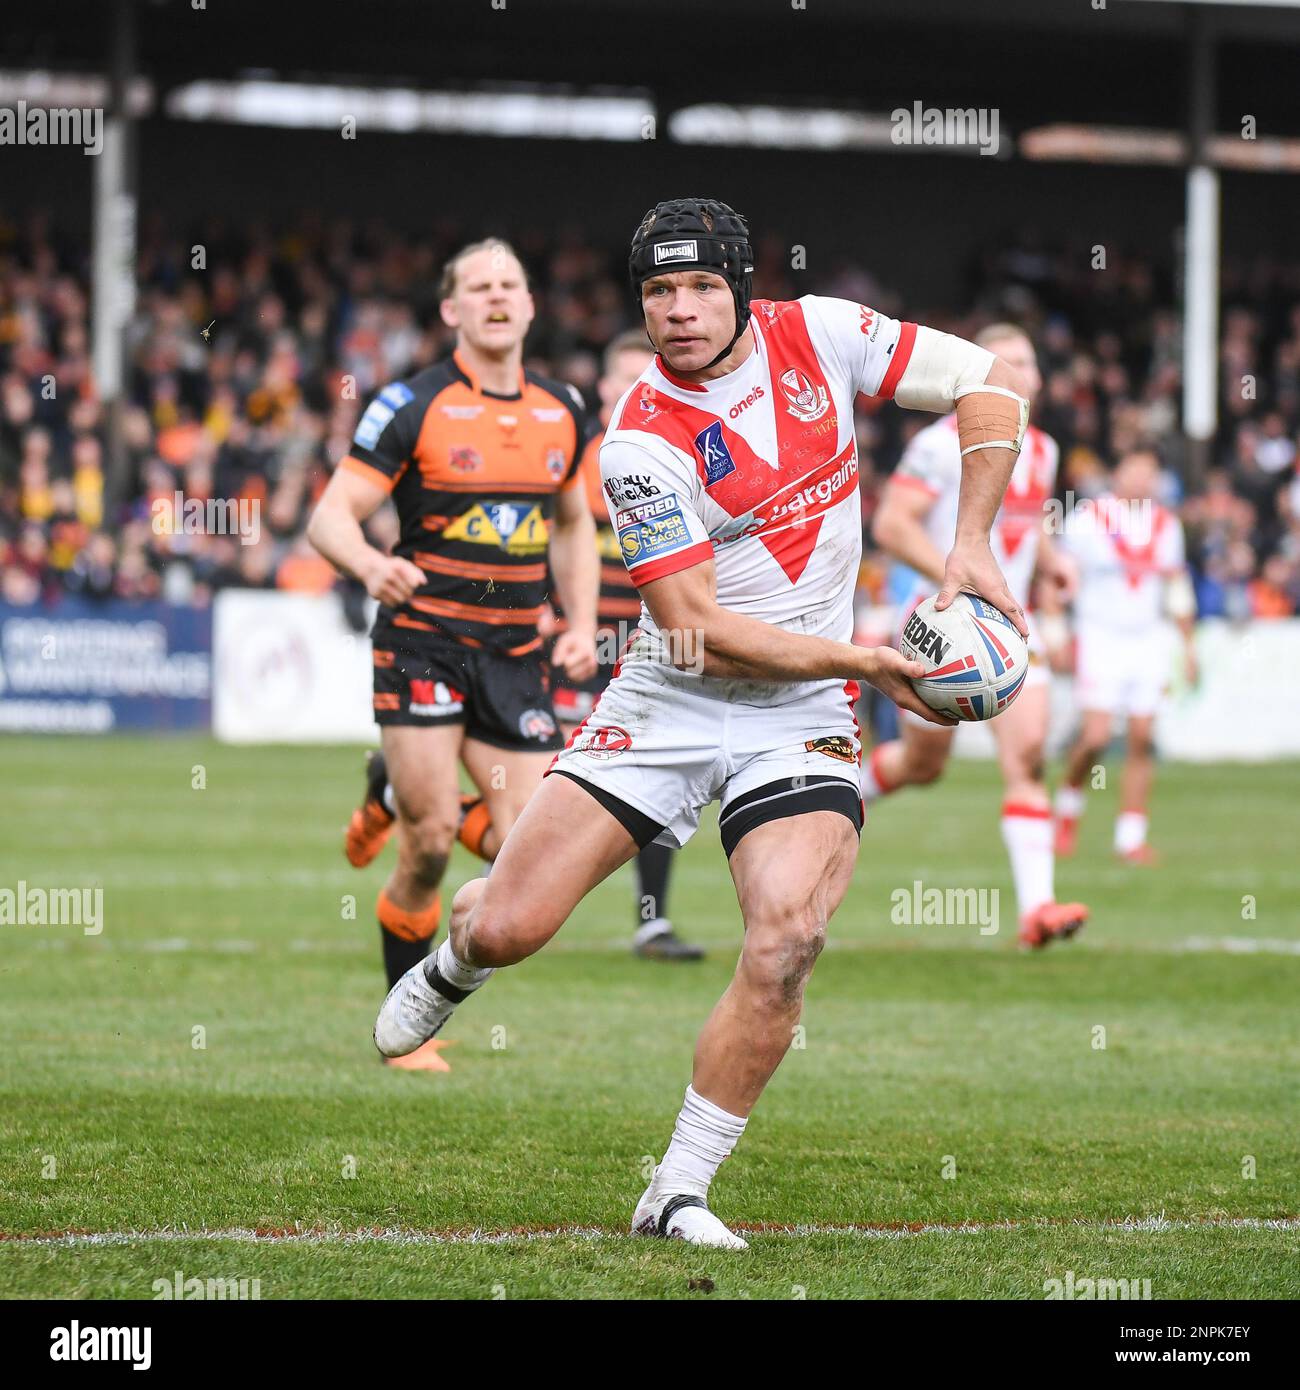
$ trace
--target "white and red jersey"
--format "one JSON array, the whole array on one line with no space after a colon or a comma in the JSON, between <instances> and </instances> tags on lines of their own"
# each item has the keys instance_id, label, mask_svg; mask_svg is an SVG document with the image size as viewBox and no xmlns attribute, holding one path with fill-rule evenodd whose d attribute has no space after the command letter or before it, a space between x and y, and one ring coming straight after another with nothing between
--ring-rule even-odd
<instances>
[{"instance_id":1,"label":"white and red jersey","mask_svg":"<svg viewBox=\"0 0 1300 1390\"><path fill-rule=\"evenodd\" d=\"M1115 633L1134 635L1150 633L1162 621L1164 581L1182 572L1186 564L1182 524L1172 512L1149 499L1125 500L1107 495L1080 503L1065 521L1063 543L1079 567L1079 584L1074 606L1078 627L1102 626Z\"/></svg>"},{"instance_id":2,"label":"white and red jersey","mask_svg":"<svg viewBox=\"0 0 1300 1390\"><path fill-rule=\"evenodd\" d=\"M861 552L861 518L853 405L858 393L891 398L911 355L916 329L851 301L808 295L796 301L752 301L753 353L726 376L698 384L675 378L657 357L615 407L600 453L602 482L625 564L638 587L711 558L715 563L719 605L795 631L849 642L853 629L853 598ZM641 627L652 634L655 627L643 605Z\"/></svg>"},{"instance_id":3,"label":"white and red jersey","mask_svg":"<svg viewBox=\"0 0 1300 1390\"><path fill-rule=\"evenodd\" d=\"M1026 610L1029 606L1030 588L1044 525L1044 508L1055 487L1059 450L1055 441L1041 429L1029 425L1002 504L990 532L990 547L1013 595ZM940 553L946 557L955 541L962 468L956 413L948 414L914 435L890 480L892 484L920 489L932 499L923 526ZM926 591L933 587L927 579Z\"/></svg>"}]
</instances>

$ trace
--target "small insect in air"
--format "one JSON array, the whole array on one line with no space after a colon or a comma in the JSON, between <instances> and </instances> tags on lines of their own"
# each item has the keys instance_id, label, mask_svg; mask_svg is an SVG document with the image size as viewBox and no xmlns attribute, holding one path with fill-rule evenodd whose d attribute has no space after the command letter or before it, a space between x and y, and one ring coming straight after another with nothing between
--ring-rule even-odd
<instances>
[{"instance_id":1,"label":"small insect in air","mask_svg":"<svg viewBox=\"0 0 1300 1390\"><path fill-rule=\"evenodd\" d=\"M205 341L210 342L210 333L215 324L215 319L208 326L201 331L201 335Z\"/></svg>"}]
</instances>

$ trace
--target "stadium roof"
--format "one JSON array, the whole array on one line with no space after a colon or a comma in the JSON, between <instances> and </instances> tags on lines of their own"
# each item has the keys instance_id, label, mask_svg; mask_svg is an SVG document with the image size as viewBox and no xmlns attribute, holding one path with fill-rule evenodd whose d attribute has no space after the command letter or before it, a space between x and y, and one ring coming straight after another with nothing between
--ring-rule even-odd
<instances>
[{"instance_id":1,"label":"stadium roof","mask_svg":"<svg viewBox=\"0 0 1300 1390\"><path fill-rule=\"evenodd\" d=\"M960 106L999 106L1014 127L1064 121L1167 127L1178 123L1187 105L1186 36L1189 8L1159 0L1108 0L1100 11L1090 0L909 0L903 7L880 0L809 0L802 11L781 0L654 0L506 0L499 10L488 0L310 0L213 0L201 11L185 0L137 0L139 67L160 93L197 80L265 76L443 89L519 83L565 84L582 90L639 88L652 94L660 112L707 102L834 102L875 112L923 102ZM1217 126L1228 131L1251 113L1263 132L1300 136L1300 99L1293 76L1300 65L1300 12L1282 5L1195 5L1219 34ZM0 68L86 72L104 67L112 5L108 0L62 0L58 6L11 6L0 41Z\"/></svg>"}]
</instances>

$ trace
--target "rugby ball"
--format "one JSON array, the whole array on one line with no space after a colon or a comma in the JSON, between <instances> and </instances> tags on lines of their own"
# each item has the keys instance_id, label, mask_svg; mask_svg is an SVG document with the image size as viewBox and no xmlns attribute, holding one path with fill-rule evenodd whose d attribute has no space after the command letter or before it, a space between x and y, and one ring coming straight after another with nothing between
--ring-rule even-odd
<instances>
[{"instance_id":1,"label":"rugby ball","mask_svg":"<svg viewBox=\"0 0 1300 1390\"><path fill-rule=\"evenodd\" d=\"M914 689L932 709L968 721L993 719L1013 702L1022 688L1028 668L1028 646L1007 616L978 595L962 591L945 611L935 611L935 595L920 602L906 620L898 646L904 657L924 663L928 674L912 680Z\"/></svg>"}]
</instances>

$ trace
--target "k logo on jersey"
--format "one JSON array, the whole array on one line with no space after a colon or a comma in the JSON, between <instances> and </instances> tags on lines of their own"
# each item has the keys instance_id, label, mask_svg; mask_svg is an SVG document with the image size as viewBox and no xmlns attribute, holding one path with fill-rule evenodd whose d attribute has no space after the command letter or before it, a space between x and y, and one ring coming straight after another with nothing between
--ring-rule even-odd
<instances>
[{"instance_id":1,"label":"k logo on jersey","mask_svg":"<svg viewBox=\"0 0 1300 1390\"><path fill-rule=\"evenodd\" d=\"M803 422L809 423L819 420L829 409L829 399L825 386L814 383L802 372L795 368L789 368L780 374L779 383L786 400L789 413Z\"/></svg>"},{"instance_id":2,"label":"k logo on jersey","mask_svg":"<svg viewBox=\"0 0 1300 1390\"><path fill-rule=\"evenodd\" d=\"M736 466L722 434L722 423L716 420L698 434L693 443L705 466L705 486L709 488L736 471Z\"/></svg>"}]
</instances>

